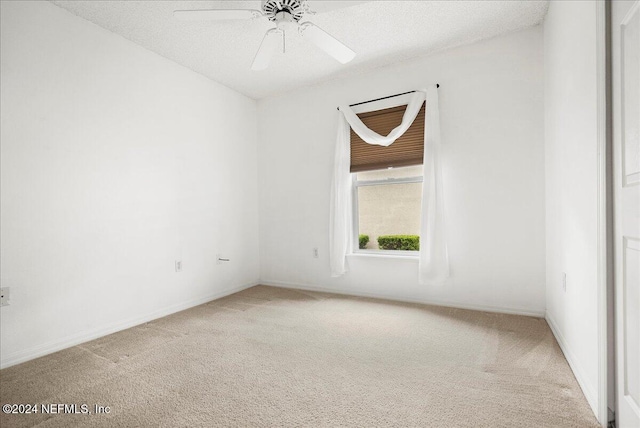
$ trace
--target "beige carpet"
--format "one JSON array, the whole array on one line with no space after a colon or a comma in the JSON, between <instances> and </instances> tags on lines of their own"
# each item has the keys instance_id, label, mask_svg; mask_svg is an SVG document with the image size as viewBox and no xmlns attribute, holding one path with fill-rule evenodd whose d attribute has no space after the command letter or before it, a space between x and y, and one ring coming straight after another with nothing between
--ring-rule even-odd
<instances>
[{"instance_id":1,"label":"beige carpet","mask_svg":"<svg viewBox=\"0 0 640 428\"><path fill-rule=\"evenodd\" d=\"M546 322L541 319L289 290L259 286L210 303L32 361L0 371L0 403L49 403L103 405L112 407L109 415L0 415L0 425L4 428L19 426L61 427L76 426L143 427L290 426L331 427L597 427L596 421Z\"/></svg>"}]
</instances>

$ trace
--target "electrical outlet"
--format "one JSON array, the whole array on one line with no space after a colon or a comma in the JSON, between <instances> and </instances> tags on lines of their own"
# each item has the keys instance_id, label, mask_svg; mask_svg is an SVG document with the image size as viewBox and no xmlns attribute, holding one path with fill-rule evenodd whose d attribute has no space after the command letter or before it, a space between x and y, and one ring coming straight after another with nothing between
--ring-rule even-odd
<instances>
[{"instance_id":1,"label":"electrical outlet","mask_svg":"<svg viewBox=\"0 0 640 428\"><path fill-rule=\"evenodd\" d=\"M313 248L313 256L314 258L318 258L319 256L319 251L317 247L315 248Z\"/></svg>"},{"instance_id":2,"label":"electrical outlet","mask_svg":"<svg viewBox=\"0 0 640 428\"><path fill-rule=\"evenodd\" d=\"M182 261L180 260L176 260L175 263L175 271L177 272L181 272L182 270Z\"/></svg>"},{"instance_id":3,"label":"electrical outlet","mask_svg":"<svg viewBox=\"0 0 640 428\"><path fill-rule=\"evenodd\" d=\"M8 287L2 287L4 288L0 288L0 306L6 306L10 304L9 302L10 294L10 288Z\"/></svg>"},{"instance_id":4,"label":"electrical outlet","mask_svg":"<svg viewBox=\"0 0 640 428\"><path fill-rule=\"evenodd\" d=\"M567 274L563 272L562 275L562 287L564 292L566 292L567 284Z\"/></svg>"}]
</instances>

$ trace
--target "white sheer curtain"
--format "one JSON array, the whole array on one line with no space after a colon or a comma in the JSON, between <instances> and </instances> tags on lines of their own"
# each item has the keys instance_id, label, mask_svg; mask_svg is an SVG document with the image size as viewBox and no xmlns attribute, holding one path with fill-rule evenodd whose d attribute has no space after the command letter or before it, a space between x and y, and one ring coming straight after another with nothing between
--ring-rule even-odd
<instances>
[{"instance_id":1,"label":"white sheer curtain","mask_svg":"<svg viewBox=\"0 0 640 428\"><path fill-rule=\"evenodd\" d=\"M334 162L334 171L331 190L330 225L330 263L332 276L340 276L347 272L346 255L352 251L352 230L353 230L351 185L352 177L350 173L350 129L345 116L339 113L338 122L338 129Z\"/></svg>"},{"instance_id":2,"label":"white sheer curtain","mask_svg":"<svg viewBox=\"0 0 640 428\"><path fill-rule=\"evenodd\" d=\"M401 123L386 136L382 136L367 128L348 105L339 106L338 129L331 194L330 231L330 263L332 276L340 276L347 272L346 255L352 251L353 239L352 186L352 177L350 173L350 126L365 142L376 145L389 146L409 128L418 114L426 98L426 111L424 161L424 174L421 221L421 243L419 273L419 279L421 284L441 284L449 275L449 265L444 230L444 219L442 185L440 162L440 135L437 87L434 85L425 91L417 91L411 97Z\"/></svg>"},{"instance_id":3,"label":"white sheer curtain","mask_svg":"<svg viewBox=\"0 0 640 428\"><path fill-rule=\"evenodd\" d=\"M447 246L445 236L445 225L442 176L441 169L441 145L438 94L436 85L426 88L426 108L424 150L423 178L421 218L419 280L421 284L440 285L449 277L450 272Z\"/></svg>"}]
</instances>

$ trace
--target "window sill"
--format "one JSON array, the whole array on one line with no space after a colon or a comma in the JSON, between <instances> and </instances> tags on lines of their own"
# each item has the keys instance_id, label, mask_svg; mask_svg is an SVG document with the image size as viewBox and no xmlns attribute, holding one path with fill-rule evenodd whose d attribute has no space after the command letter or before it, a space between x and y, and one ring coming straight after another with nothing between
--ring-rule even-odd
<instances>
[{"instance_id":1,"label":"window sill","mask_svg":"<svg viewBox=\"0 0 640 428\"><path fill-rule=\"evenodd\" d=\"M415 254L407 253L398 254L394 254L386 252L382 253L374 252L365 252L359 251L347 255L347 257L379 259L387 259L408 260L419 261L419 253L415 251Z\"/></svg>"}]
</instances>

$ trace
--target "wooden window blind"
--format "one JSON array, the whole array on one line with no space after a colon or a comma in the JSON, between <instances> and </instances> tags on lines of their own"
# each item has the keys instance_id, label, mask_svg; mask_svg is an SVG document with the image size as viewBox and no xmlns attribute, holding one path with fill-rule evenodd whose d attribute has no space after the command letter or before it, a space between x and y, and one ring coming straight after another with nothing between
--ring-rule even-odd
<instances>
[{"instance_id":1,"label":"wooden window blind","mask_svg":"<svg viewBox=\"0 0 640 428\"><path fill-rule=\"evenodd\" d=\"M350 169L351 173L379 169L417 165L423 163L424 153L425 105L423 104L421 110L413 123L407 131L391 145L387 147L367 144L351 129L351 162ZM358 114L358 116L367 127L381 135L386 135L402 122L402 118L407 107L407 105Z\"/></svg>"}]
</instances>

